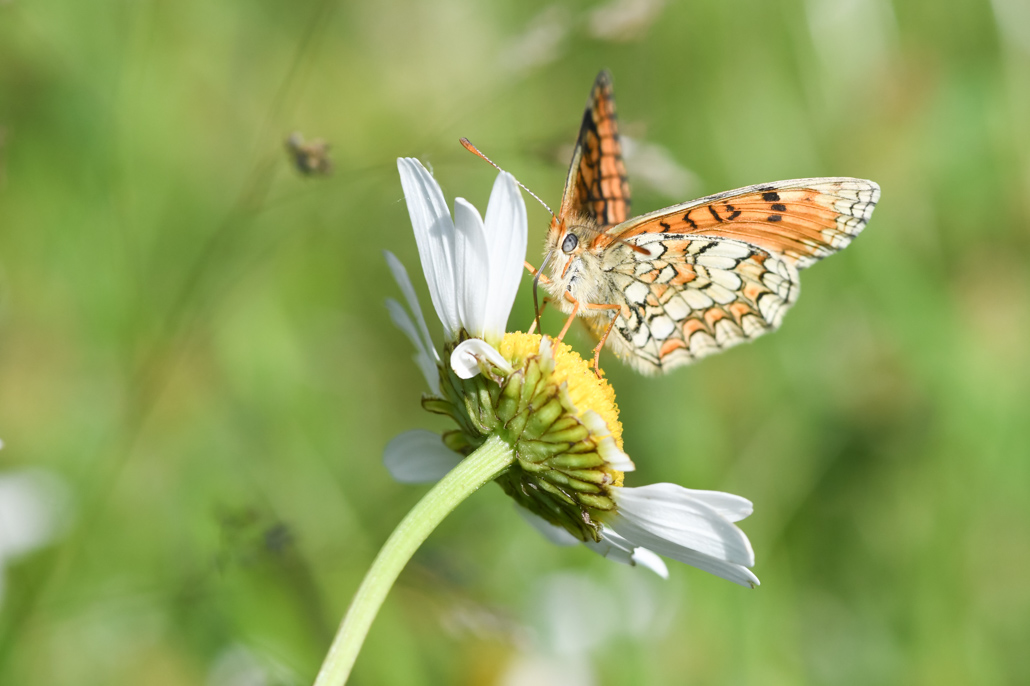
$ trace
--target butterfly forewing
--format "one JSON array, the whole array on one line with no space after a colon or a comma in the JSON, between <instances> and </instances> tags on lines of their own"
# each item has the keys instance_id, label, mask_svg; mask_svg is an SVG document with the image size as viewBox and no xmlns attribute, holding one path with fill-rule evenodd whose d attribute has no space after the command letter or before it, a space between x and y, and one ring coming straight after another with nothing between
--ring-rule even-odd
<instances>
[{"instance_id":1,"label":"butterfly forewing","mask_svg":"<svg viewBox=\"0 0 1030 686\"><path fill-rule=\"evenodd\" d=\"M879 187L874 182L852 178L815 178L793 180L752 186L711 196L640 216L611 229L608 234L625 240L641 234L655 232L731 238L741 240L787 258L801 269L847 246L865 227L879 197Z\"/></svg>"},{"instance_id":2,"label":"butterfly forewing","mask_svg":"<svg viewBox=\"0 0 1030 686\"><path fill-rule=\"evenodd\" d=\"M584 115L566 185L559 216L564 219L586 215L599 226L606 227L626 221L629 217L630 191L620 144L610 75L606 71L599 74L594 84Z\"/></svg>"}]
</instances>

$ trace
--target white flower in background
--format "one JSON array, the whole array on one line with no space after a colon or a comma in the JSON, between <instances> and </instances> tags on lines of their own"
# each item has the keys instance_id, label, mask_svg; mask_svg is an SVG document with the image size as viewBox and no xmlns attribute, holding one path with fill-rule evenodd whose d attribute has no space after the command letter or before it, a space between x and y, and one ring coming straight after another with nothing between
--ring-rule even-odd
<instances>
[{"instance_id":1,"label":"white flower in background","mask_svg":"<svg viewBox=\"0 0 1030 686\"><path fill-rule=\"evenodd\" d=\"M535 582L526 616L527 629L510 637L517 648L497 681L503 686L592 686L603 682L604 659L614 650L624 650L627 643L652 643L664 638L677 612L678 599L651 579L614 569L602 580L595 575L578 572L562 572L548 575Z\"/></svg>"},{"instance_id":2,"label":"white flower in background","mask_svg":"<svg viewBox=\"0 0 1030 686\"><path fill-rule=\"evenodd\" d=\"M620 42L626 42L642 38L651 26L658 18L665 6L665 0L613 0L605 4L598 6L590 12L587 23L590 34L596 38Z\"/></svg>"},{"instance_id":3,"label":"white flower in background","mask_svg":"<svg viewBox=\"0 0 1030 686\"><path fill-rule=\"evenodd\" d=\"M702 184L697 175L689 169L678 163L675 158L668 149L658 144L645 141L622 134L620 138L625 164L630 176L636 184L644 185L668 197L677 199L696 195Z\"/></svg>"},{"instance_id":4,"label":"white flower in background","mask_svg":"<svg viewBox=\"0 0 1030 686\"><path fill-rule=\"evenodd\" d=\"M4 568L10 563L50 543L60 532L67 499L66 488L55 474L38 469L11 470L0 475L0 602L4 594Z\"/></svg>"},{"instance_id":5,"label":"white flower in background","mask_svg":"<svg viewBox=\"0 0 1030 686\"><path fill-rule=\"evenodd\" d=\"M532 70L543 67L558 60L568 48L568 40L573 21L573 18L567 8L556 5L549 5L531 19L526 29L509 41L500 51L497 62L499 67L516 75L523 75Z\"/></svg>"},{"instance_id":6,"label":"white flower in background","mask_svg":"<svg viewBox=\"0 0 1030 686\"><path fill-rule=\"evenodd\" d=\"M269 686L302 682L300 676L285 665L266 654L258 652L242 644L233 644L222 650L216 657L208 672L206 682L207 686Z\"/></svg>"},{"instance_id":7,"label":"white flower in background","mask_svg":"<svg viewBox=\"0 0 1030 686\"><path fill-rule=\"evenodd\" d=\"M434 347L410 279L397 258L387 252L387 261L411 313L394 300L386 302L392 318L416 347L415 359L433 394L422 398L425 409L452 417L459 428L440 437L423 429L403 433L387 445L383 461L396 480L408 483L436 482L491 435L498 435L515 449L515 463L495 480L525 509L536 526L555 542L582 542L604 557L628 564L646 566L665 578L668 571L658 554L687 563L744 586L758 586L758 578L747 569L755 563L748 537L733 523L751 514L751 502L728 493L689 490L669 483L633 488L623 486L623 475L635 467L622 448L622 432L613 390L568 346L537 335L504 332L521 276L526 247L526 210L514 178L502 171L495 182L484 221L472 205L458 197L452 219L439 186L417 159L400 159L398 167L430 296L445 333L444 363Z\"/></svg>"}]
</instances>

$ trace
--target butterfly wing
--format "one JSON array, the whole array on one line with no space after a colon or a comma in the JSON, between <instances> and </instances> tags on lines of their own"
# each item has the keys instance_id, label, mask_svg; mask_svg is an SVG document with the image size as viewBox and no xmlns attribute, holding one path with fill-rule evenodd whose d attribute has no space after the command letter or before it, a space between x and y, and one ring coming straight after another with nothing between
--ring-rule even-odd
<instances>
[{"instance_id":1,"label":"butterfly wing","mask_svg":"<svg viewBox=\"0 0 1030 686\"><path fill-rule=\"evenodd\" d=\"M611 77L607 71L602 71L596 79L587 104L565 186L559 217L564 219L586 215L601 227L609 227L625 221L629 218L630 192L619 139Z\"/></svg>"},{"instance_id":2,"label":"butterfly wing","mask_svg":"<svg viewBox=\"0 0 1030 686\"><path fill-rule=\"evenodd\" d=\"M625 296L610 338L615 349L640 371L654 373L668 370L757 337L778 327L787 309L795 302L799 292L798 270L846 246L864 228L880 195L877 184L855 178L796 180L753 186L704 198L639 217L614 227L598 241L619 239L645 250L606 250L606 269L616 292Z\"/></svg>"},{"instance_id":3,"label":"butterfly wing","mask_svg":"<svg viewBox=\"0 0 1030 686\"><path fill-rule=\"evenodd\" d=\"M879 186L871 181L846 177L801 179L756 185L714 195L637 217L609 230L601 242L615 237L625 240L647 233L667 233L730 238L746 242L783 257L801 269L847 246L865 227L880 196Z\"/></svg>"}]
</instances>

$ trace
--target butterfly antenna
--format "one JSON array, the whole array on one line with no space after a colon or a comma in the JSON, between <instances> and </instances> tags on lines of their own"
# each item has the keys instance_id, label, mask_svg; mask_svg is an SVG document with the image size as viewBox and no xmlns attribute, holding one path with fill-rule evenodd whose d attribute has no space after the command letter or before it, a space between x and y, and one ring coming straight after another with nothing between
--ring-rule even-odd
<instances>
[{"instance_id":1,"label":"butterfly antenna","mask_svg":"<svg viewBox=\"0 0 1030 686\"><path fill-rule=\"evenodd\" d=\"M533 284L532 288L535 317L536 331L542 331L540 322L541 310L538 299L538 284L544 269L552 256L552 251L548 251L545 256L533 279Z\"/></svg>"},{"instance_id":2,"label":"butterfly antenna","mask_svg":"<svg viewBox=\"0 0 1030 686\"><path fill-rule=\"evenodd\" d=\"M487 162L499 171L505 171L480 151L466 138L462 137L460 142L466 149ZM542 205L555 220L556 218L553 212L547 204L534 193L520 182L512 177L519 186L528 193Z\"/></svg>"}]
</instances>

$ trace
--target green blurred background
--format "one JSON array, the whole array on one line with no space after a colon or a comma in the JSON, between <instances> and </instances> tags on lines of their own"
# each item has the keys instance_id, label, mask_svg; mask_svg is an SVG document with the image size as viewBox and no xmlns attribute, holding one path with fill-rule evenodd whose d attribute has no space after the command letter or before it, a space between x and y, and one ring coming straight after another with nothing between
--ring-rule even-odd
<instances>
[{"instance_id":1,"label":"green blurred background","mask_svg":"<svg viewBox=\"0 0 1030 686\"><path fill-rule=\"evenodd\" d=\"M449 199L461 194L483 209L495 174L456 143L464 135L555 206L586 96L599 68L612 70L623 131L636 142L629 166L637 213L745 184L805 176L850 175L879 181L884 195L865 234L846 251L804 273L804 294L777 334L657 380L638 377L608 356L606 369L619 395L628 451L639 465L629 485L666 481L741 494L754 500L756 513L742 524L754 544L762 587L752 592L676 563L667 582L575 549L554 548L522 521L498 488L490 485L461 506L429 540L397 583L356 665L354 684L1013 684L1030 682L1030 385L1030 5L1020 0L809 0L666 3L657 0L444 2L0 0L0 438L0 478L32 474L51 517L48 542L1 560L0 684L273 686L309 683L364 571L394 525L426 489L395 484L380 463L383 445L401 430L447 426L418 405L424 383L381 303L396 292L380 253L388 248L420 274L394 158L412 154L432 166ZM304 178L291 165L282 142L293 130L331 143L334 174ZM531 205L530 259L537 262L548 215ZM533 307L524 287L509 326L525 330ZM569 338L584 353L591 347L584 331ZM555 334L561 319L549 313L544 328Z\"/></svg>"}]
</instances>

